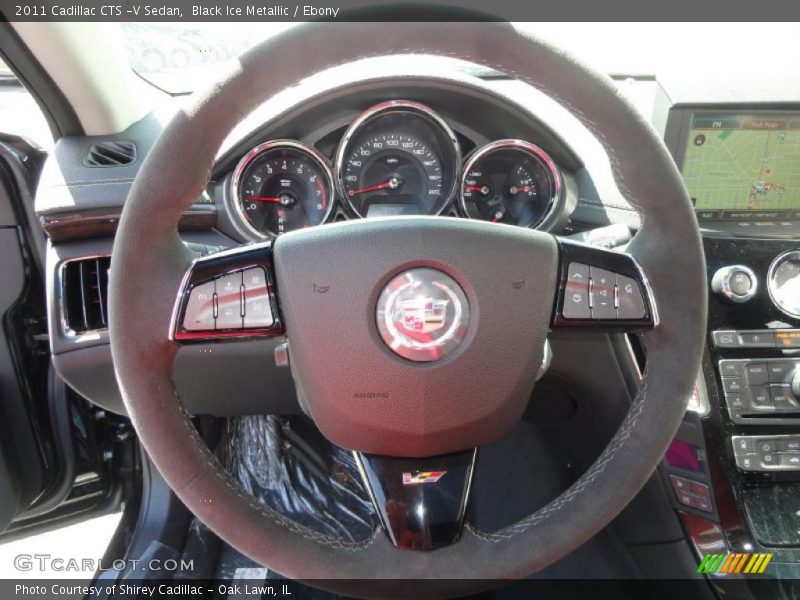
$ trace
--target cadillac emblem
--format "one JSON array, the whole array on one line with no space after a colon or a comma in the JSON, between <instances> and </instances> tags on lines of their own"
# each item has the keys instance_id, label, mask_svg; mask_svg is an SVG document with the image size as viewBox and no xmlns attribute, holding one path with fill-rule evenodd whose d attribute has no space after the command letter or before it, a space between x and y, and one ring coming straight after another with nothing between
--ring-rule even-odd
<instances>
[{"instance_id":1,"label":"cadillac emblem","mask_svg":"<svg viewBox=\"0 0 800 600\"><path fill-rule=\"evenodd\" d=\"M439 270L428 268L417 268L400 273L388 283L380 295L377 305L377 326L382 339L393 352L406 359L419 362L435 361L453 352L462 342L466 333L469 319L469 308L464 292L454 279Z\"/></svg>"}]
</instances>

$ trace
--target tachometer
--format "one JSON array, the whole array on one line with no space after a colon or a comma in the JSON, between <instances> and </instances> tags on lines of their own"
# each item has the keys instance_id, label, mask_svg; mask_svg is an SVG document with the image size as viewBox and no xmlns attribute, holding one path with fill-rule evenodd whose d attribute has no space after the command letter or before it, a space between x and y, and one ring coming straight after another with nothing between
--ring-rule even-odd
<instances>
[{"instance_id":1,"label":"tachometer","mask_svg":"<svg viewBox=\"0 0 800 600\"><path fill-rule=\"evenodd\" d=\"M561 190L561 179L553 161L543 150L525 141L508 139L496 141L479 149L467 158L463 171L460 204L464 213L471 218L517 225L527 227L538 227L550 214Z\"/></svg>"},{"instance_id":2,"label":"tachometer","mask_svg":"<svg viewBox=\"0 0 800 600\"><path fill-rule=\"evenodd\" d=\"M340 193L355 214L363 217L417 214L434 215L441 213L450 203L455 195L457 171L460 161L460 150L454 134L447 124L430 109L418 103L405 101L389 101L370 108L356 119L345 134L337 152L337 185Z\"/></svg>"},{"instance_id":3,"label":"tachometer","mask_svg":"<svg viewBox=\"0 0 800 600\"><path fill-rule=\"evenodd\" d=\"M324 158L311 148L292 140L276 140L258 146L245 155L236 168L232 180L232 202L234 210L246 230L257 237L269 237L297 229L320 224L328 218L332 209L332 174Z\"/></svg>"}]
</instances>

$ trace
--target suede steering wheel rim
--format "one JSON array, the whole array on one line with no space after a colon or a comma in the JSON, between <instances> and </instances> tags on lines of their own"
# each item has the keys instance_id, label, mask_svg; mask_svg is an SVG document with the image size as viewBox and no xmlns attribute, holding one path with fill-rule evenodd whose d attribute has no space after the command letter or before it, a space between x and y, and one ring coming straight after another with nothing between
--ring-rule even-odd
<instances>
[{"instance_id":1,"label":"suede steering wheel rim","mask_svg":"<svg viewBox=\"0 0 800 600\"><path fill-rule=\"evenodd\" d=\"M557 50L503 23L341 23L302 25L270 39L243 55L238 69L205 93L197 95L167 126L145 160L125 205L113 248L109 301L111 346L117 378L128 413L144 447L171 488L199 519L240 552L290 578L311 581L320 587L347 594L397 596L409 591L390 579L439 579L425 584L426 596L473 592L494 580L525 577L565 556L603 528L620 512L650 477L680 423L694 383L704 344L706 292L703 252L696 219L677 168L657 135L607 78L596 74ZM182 213L204 189L217 150L230 130L259 103L313 73L366 57L413 53L458 57L502 71L543 91L573 113L607 150L618 188L642 216L642 226L628 249L646 272L659 308L660 325L641 334L649 356L641 388L619 430L589 470L559 497L532 515L496 533L484 533L467 524L459 543L428 553L396 550L380 530L363 542L353 543L321 535L253 501L229 476L199 438L176 391L171 374L177 347L168 337L174 302L184 273L194 257L178 238L177 225ZM288 57L277 70L270 67L276 57Z\"/></svg>"}]
</instances>

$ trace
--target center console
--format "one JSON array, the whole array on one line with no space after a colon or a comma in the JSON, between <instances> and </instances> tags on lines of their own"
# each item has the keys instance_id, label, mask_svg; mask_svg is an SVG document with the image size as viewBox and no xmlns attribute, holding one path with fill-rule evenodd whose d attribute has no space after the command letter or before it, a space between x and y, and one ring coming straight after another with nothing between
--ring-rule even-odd
<instances>
[{"instance_id":1,"label":"center console","mask_svg":"<svg viewBox=\"0 0 800 600\"><path fill-rule=\"evenodd\" d=\"M707 408L696 421L698 433L694 438L680 433L676 441L704 459L702 467L694 471L666 460L667 478L690 536L701 553L706 552L712 536L714 551L774 553L771 575L797 578L800 574L800 159L800 113L795 106L762 110L751 107L673 107L664 136L686 181L704 237L709 291L708 338L703 367L703 382L707 390ZM698 482L709 486L712 500L709 510L698 510L685 491ZM675 477L687 479L689 484L675 482Z\"/></svg>"}]
</instances>

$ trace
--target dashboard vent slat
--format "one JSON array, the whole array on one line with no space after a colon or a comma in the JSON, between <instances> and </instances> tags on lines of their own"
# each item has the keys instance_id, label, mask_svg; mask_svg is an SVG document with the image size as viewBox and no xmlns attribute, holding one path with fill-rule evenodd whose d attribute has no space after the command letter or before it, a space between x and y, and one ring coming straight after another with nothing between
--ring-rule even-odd
<instances>
[{"instance_id":1,"label":"dashboard vent slat","mask_svg":"<svg viewBox=\"0 0 800 600\"><path fill-rule=\"evenodd\" d=\"M98 257L70 261L64 265L62 277L62 305L64 324L69 333L82 334L107 328L108 323L107 314L107 302L108 272L110 265L110 257Z\"/></svg>"},{"instance_id":2,"label":"dashboard vent slat","mask_svg":"<svg viewBox=\"0 0 800 600\"><path fill-rule=\"evenodd\" d=\"M126 141L108 141L95 144L90 147L84 159L84 165L91 167L106 167L127 165L133 163L136 159L136 147L134 143Z\"/></svg>"}]
</instances>

